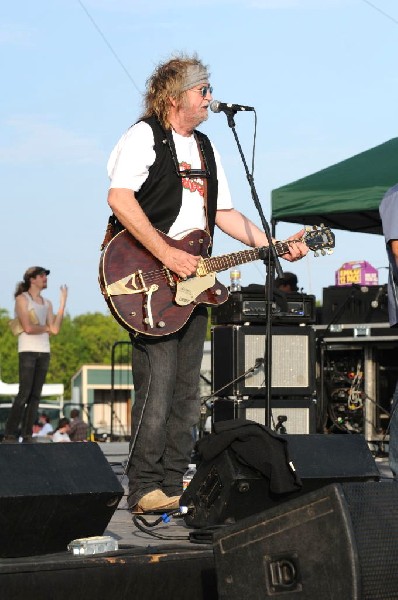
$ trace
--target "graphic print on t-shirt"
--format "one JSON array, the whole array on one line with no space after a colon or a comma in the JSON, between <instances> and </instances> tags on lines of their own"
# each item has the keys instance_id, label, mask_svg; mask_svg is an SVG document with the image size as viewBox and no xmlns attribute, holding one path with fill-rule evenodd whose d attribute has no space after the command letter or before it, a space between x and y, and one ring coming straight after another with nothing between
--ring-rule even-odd
<instances>
[{"instance_id":1,"label":"graphic print on t-shirt","mask_svg":"<svg viewBox=\"0 0 398 600\"><path fill-rule=\"evenodd\" d=\"M203 198L204 194L203 179L199 178L195 179L187 178L182 178L182 184L183 188L188 190L192 192L198 191ZM179 163L180 171L186 171L191 169L191 164L184 161Z\"/></svg>"}]
</instances>

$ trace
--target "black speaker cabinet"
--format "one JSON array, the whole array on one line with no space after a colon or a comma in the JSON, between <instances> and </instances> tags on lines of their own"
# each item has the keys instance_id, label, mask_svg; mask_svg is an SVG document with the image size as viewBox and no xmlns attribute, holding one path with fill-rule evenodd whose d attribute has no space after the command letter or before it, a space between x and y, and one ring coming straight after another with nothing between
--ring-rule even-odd
<instances>
[{"instance_id":1,"label":"black speaker cabinet","mask_svg":"<svg viewBox=\"0 0 398 600\"><path fill-rule=\"evenodd\" d=\"M189 513L184 517L187 525L200 528L234 522L285 502L296 496L300 496L332 483L352 481L378 481L380 474L363 435L325 435L321 434L307 435L285 435L288 445L288 452L295 469L303 484L300 491L284 495L271 494L269 487L269 480L247 465L240 463L229 447L211 461L203 461L199 466L195 475L183 494L180 504L189 507Z\"/></svg>"},{"instance_id":2,"label":"black speaker cabinet","mask_svg":"<svg viewBox=\"0 0 398 600\"><path fill-rule=\"evenodd\" d=\"M1 443L0 449L0 558L30 556L66 550L69 542L77 538L102 535L114 512L123 494L123 489L99 447L94 443L72 443L34 444L13 444Z\"/></svg>"},{"instance_id":3,"label":"black speaker cabinet","mask_svg":"<svg viewBox=\"0 0 398 600\"><path fill-rule=\"evenodd\" d=\"M292 435L288 434L286 438L288 442L289 454L303 483L302 493L310 491L331 483L354 481L365 481L372 480L377 481L380 477L380 473L364 436L360 434L336 434Z\"/></svg>"},{"instance_id":4,"label":"black speaker cabinet","mask_svg":"<svg viewBox=\"0 0 398 600\"><path fill-rule=\"evenodd\" d=\"M316 403L310 398L300 397L271 398L271 411L273 419L273 423L276 428L279 417L283 418L283 425L287 433L298 434L308 434L315 433L316 429ZM251 397L243 400L237 399L216 398L213 404L212 411L212 423L225 420L237 419L237 418L250 420L266 426L266 417L265 398Z\"/></svg>"},{"instance_id":5,"label":"black speaker cabinet","mask_svg":"<svg viewBox=\"0 0 398 600\"><path fill-rule=\"evenodd\" d=\"M259 600L265 598L312 600L389 600L398 598L398 486L396 482L373 482L369 481L332 484L246 519L215 534L214 550L219 596L220 600Z\"/></svg>"},{"instance_id":6,"label":"black speaker cabinet","mask_svg":"<svg viewBox=\"0 0 398 600\"><path fill-rule=\"evenodd\" d=\"M265 378L264 363L255 369L256 361L264 358L266 339L266 328L259 326L246 326L233 325L229 326L217 326L212 329L212 393L218 396L233 396L237 395L264 396L265 388ZM313 328L306 326L281 326L272 328L272 349L271 390L274 395L313 395L315 384L315 340ZM252 369L253 371L243 376L243 374Z\"/></svg>"},{"instance_id":7,"label":"black speaker cabinet","mask_svg":"<svg viewBox=\"0 0 398 600\"><path fill-rule=\"evenodd\" d=\"M322 324L328 324L336 323L345 324L388 323L388 311L387 284L380 286L330 286L323 289Z\"/></svg>"}]
</instances>

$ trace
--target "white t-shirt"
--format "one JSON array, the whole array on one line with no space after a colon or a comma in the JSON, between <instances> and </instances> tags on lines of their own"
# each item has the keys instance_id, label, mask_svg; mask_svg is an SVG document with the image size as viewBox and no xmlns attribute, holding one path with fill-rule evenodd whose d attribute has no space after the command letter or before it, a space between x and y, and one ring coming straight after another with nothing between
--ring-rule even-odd
<instances>
[{"instance_id":1,"label":"white t-shirt","mask_svg":"<svg viewBox=\"0 0 398 600\"><path fill-rule=\"evenodd\" d=\"M154 139L152 128L146 123L141 121L129 128L117 143L110 156L107 167L111 183L110 188L125 188L136 192L140 190L148 175L150 166L155 162ZM206 229L206 224L203 199L203 179L182 178L183 192L181 209L175 221L168 232L170 237L178 237L184 232L191 229ZM194 136L184 137L172 131L179 165L181 169L201 169L201 164L199 152ZM218 152L212 144L217 168L218 188L217 209L229 209L233 208L231 196L225 173Z\"/></svg>"},{"instance_id":2,"label":"white t-shirt","mask_svg":"<svg viewBox=\"0 0 398 600\"><path fill-rule=\"evenodd\" d=\"M61 432L58 430L54 432L53 437L53 442L71 442L71 441L68 434L65 432Z\"/></svg>"},{"instance_id":3,"label":"white t-shirt","mask_svg":"<svg viewBox=\"0 0 398 600\"><path fill-rule=\"evenodd\" d=\"M45 332L41 334L29 334L22 332L18 337L18 352L37 352L50 353L50 347L49 334ZM49 304L49 301L43 298L43 304L36 303L31 297L29 293L25 292L22 294L26 297L28 306L27 305L28 311L33 309L37 317L38 323L41 325L45 325L47 320L47 316Z\"/></svg>"}]
</instances>

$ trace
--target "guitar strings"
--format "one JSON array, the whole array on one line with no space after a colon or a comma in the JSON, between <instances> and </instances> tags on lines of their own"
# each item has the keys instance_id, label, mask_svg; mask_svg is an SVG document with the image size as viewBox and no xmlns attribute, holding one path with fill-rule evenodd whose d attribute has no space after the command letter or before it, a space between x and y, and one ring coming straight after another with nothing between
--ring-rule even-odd
<instances>
[{"instance_id":1,"label":"guitar strings","mask_svg":"<svg viewBox=\"0 0 398 600\"><path fill-rule=\"evenodd\" d=\"M216 257L212 257L204 258L203 261L207 268L210 264L210 269L206 270L206 274L215 270L225 270L236 265L236 259L238 259L238 263L241 264L258 259L259 251L258 247L254 249L239 251L230 255L224 255ZM155 283L165 279L169 284L170 282L168 274L171 271L165 267L147 272L145 272L145 283ZM176 279L180 280L182 279L175 275L171 275L172 279ZM137 277L137 273L132 273L133 276ZM283 247L283 242L277 244Z\"/></svg>"},{"instance_id":2,"label":"guitar strings","mask_svg":"<svg viewBox=\"0 0 398 600\"><path fill-rule=\"evenodd\" d=\"M254 248L252 249L239 251L231 254L214 257L203 258L206 267L206 273L215 271L225 270L238 264L242 264L258 259L260 248ZM152 283L163 280L166 280L170 286L170 270L163 266L163 268L145 272L145 281ZM288 251L289 243L288 241L280 241L275 244L278 254L282 254ZM174 274L171 274L171 279L181 281L181 278ZM137 273L133 273L132 276L136 277Z\"/></svg>"}]
</instances>

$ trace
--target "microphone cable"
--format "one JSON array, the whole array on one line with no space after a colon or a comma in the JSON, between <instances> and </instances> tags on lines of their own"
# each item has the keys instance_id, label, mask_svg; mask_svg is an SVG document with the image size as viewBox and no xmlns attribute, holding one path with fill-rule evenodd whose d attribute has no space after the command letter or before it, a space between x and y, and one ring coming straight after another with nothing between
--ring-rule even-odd
<instances>
[{"instance_id":1,"label":"microphone cable","mask_svg":"<svg viewBox=\"0 0 398 600\"><path fill-rule=\"evenodd\" d=\"M148 360L149 366L149 373L148 384L140 416L137 425L134 437L130 443L129 453L125 463L124 469L120 479L120 483L127 474L128 469L130 465L131 458L133 454L142 422L146 406L148 400L149 392L151 384L152 376L152 367L151 360L145 345L141 346L144 350Z\"/></svg>"},{"instance_id":2,"label":"microphone cable","mask_svg":"<svg viewBox=\"0 0 398 600\"><path fill-rule=\"evenodd\" d=\"M171 519L176 517L180 517L188 512L188 507L179 507L181 508L165 512L153 521L148 521L144 516L139 514L133 515L132 520L138 530L157 539L164 540L168 540L172 541L177 540L189 541L189 535L180 536L176 535L168 536L149 529L162 524L166 524L170 523Z\"/></svg>"},{"instance_id":3,"label":"microphone cable","mask_svg":"<svg viewBox=\"0 0 398 600\"><path fill-rule=\"evenodd\" d=\"M260 366L264 364L264 358L256 358L255 364L244 372L244 373L229 381L224 385L213 392L211 395L203 397L201 401L201 406L206 405L207 407L207 402L214 398L216 399L220 392L229 386L234 385L232 384L237 383L248 376L250 374L254 373Z\"/></svg>"}]
</instances>

